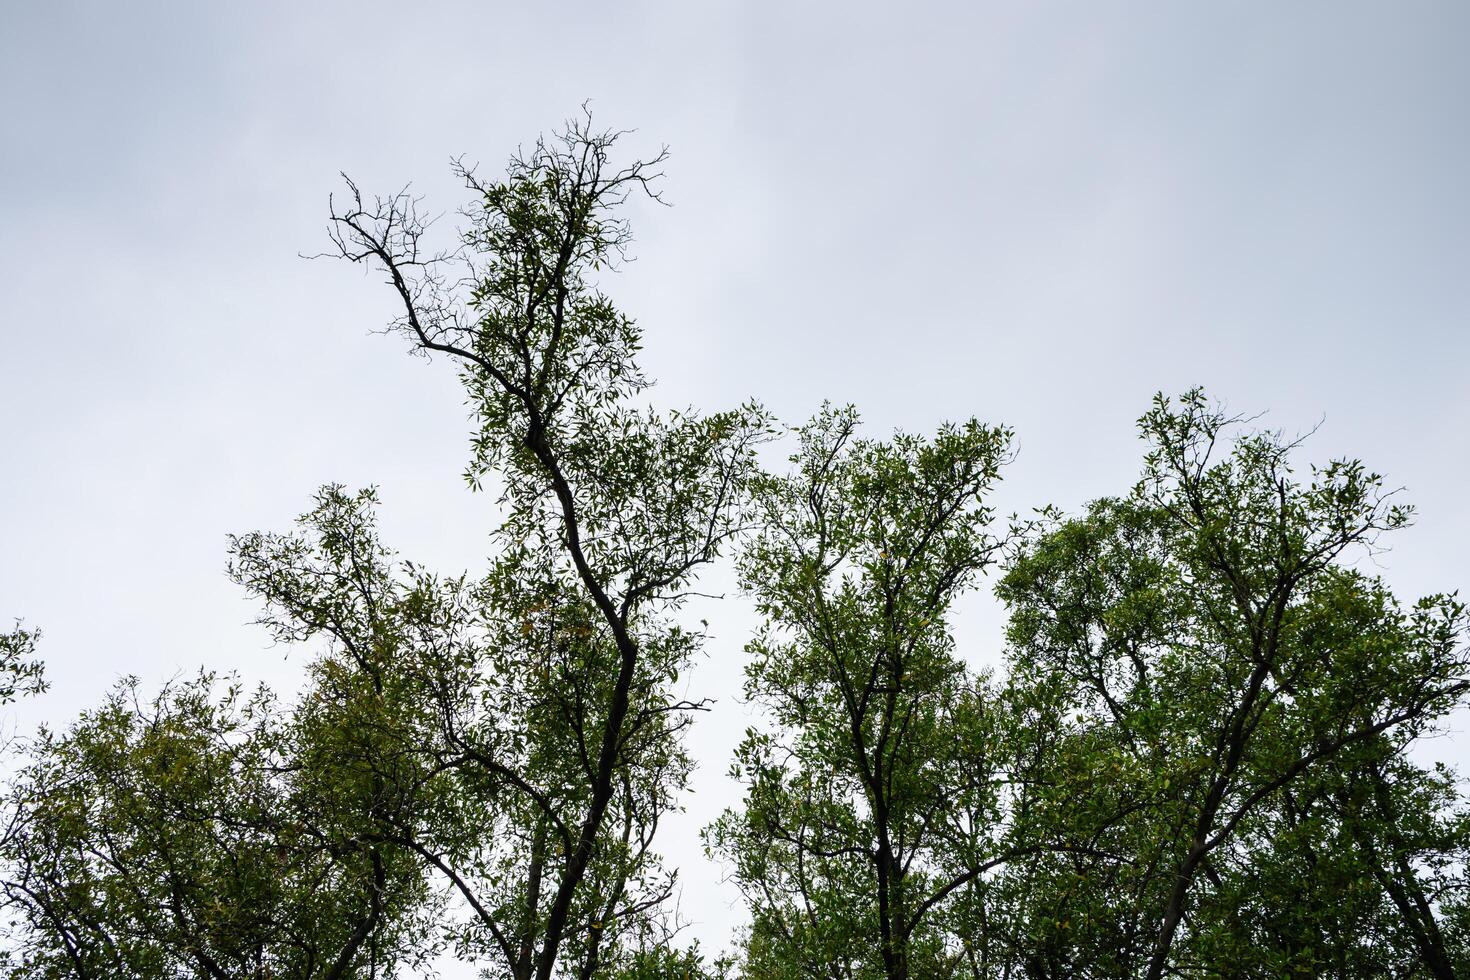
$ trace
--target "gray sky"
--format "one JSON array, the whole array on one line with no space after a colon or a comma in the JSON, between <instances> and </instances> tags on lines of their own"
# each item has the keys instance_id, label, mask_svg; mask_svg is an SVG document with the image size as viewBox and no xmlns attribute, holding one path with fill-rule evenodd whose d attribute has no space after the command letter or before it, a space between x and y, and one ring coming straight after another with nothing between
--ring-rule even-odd
<instances>
[{"instance_id":1,"label":"gray sky","mask_svg":"<svg viewBox=\"0 0 1470 980\"><path fill-rule=\"evenodd\" d=\"M433 209L451 212L465 200L446 163L460 153L490 168L590 98L600 123L639 129L629 148L671 147L666 209L637 209L638 260L606 285L643 326L662 403L720 409L754 395L794 422L828 399L857 402L874 434L973 415L1017 428L1021 455L1008 472L1002 506L1077 505L1131 485L1141 453L1132 426L1154 392L1196 386L1293 432L1326 421L1308 447L1314 459L1352 453L1406 487L1422 513L1379 564L1405 595L1466 586L1470 311L1470 5L1462 3L621 3L134 3L0 0L0 478L0 615L43 627L54 691L22 712L21 725L64 721L126 672L157 682L203 664L290 686L300 665L247 624L255 610L223 576L227 532L285 528L323 481L381 485L385 537L404 554L447 571L480 565L493 512L461 487L468 424L449 366L406 357L398 340L369 335L392 311L385 287L349 266L297 258L323 248L326 198L344 169L370 190L413 182ZM707 612L718 635L690 690L723 698L691 739L701 765L689 811L662 839L670 860L685 867L684 911L716 947L737 917L734 894L698 852L696 831L734 797L723 771L748 716L734 700L749 614L734 601ZM979 598L960 631L977 664L999 656L999 616Z\"/></svg>"}]
</instances>

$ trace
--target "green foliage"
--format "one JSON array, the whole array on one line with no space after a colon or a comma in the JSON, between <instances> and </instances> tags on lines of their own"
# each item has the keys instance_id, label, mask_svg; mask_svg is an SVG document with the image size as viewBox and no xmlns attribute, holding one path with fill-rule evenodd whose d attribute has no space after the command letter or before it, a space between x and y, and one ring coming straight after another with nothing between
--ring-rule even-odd
<instances>
[{"instance_id":1,"label":"green foliage","mask_svg":"<svg viewBox=\"0 0 1470 980\"><path fill-rule=\"evenodd\" d=\"M309 648L304 689L289 703L202 675L148 696L130 679L65 730L10 743L0 886L10 926L0 971L19 980L341 980L409 976L444 951L490 976L526 980L838 980L1116 978L1436 977L1470 976L1470 817L1451 769L1419 765L1416 745L1465 704L1470 613L1453 593L1405 603L1363 565L1413 514L1356 459L1301 469L1297 442L1226 416L1198 391L1156 401L1139 422L1146 449L1137 485L1069 517L1050 509L1000 536L987 498L1008 458L1011 432L972 421L884 441L859 438L856 410L827 407L798 430L787 473L762 472L755 456L776 425L755 403L712 415L650 408L638 326L599 287L632 240L622 207L635 192L654 197L663 156L616 166L613 134L580 118L512 160L496 181L457 167L473 198L451 250L431 253L413 198L364 199L355 186L330 225L339 255L382 271L400 304L392 330L417 354L453 361L472 417L467 485L492 489L500 520L481 571L445 577L399 557L379 539L376 492L324 486L294 531L232 538L230 575L264 607L260 621L278 643ZM709 702L676 694L706 638L681 613L702 571L740 539L738 573L763 622L747 646L745 695L762 710L731 766L744 798L705 831L706 850L724 860L750 911L732 950L713 961L680 937L674 870L659 860L655 832L689 789L683 731ZM951 629L957 603L1005 556L997 594L1009 607L1005 676L975 671ZM0 705L45 690L34 630L0 633Z\"/></svg>"},{"instance_id":2,"label":"green foliage","mask_svg":"<svg viewBox=\"0 0 1470 980\"><path fill-rule=\"evenodd\" d=\"M1320 767L1285 791L1242 834L1243 842L1231 861L1222 862L1218 892L1201 898L1206 905L1198 934L1188 937L1189 958L1199 962L1232 962L1239 977L1458 976L1468 968L1460 897L1466 844L1470 841L1452 777L1444 768L1424 770L1407 761L1393 742L1377 739L1349 750L1332 765Z\"/></svg>"},{"instance_id":3,"label":"green foliage","mask_svg":"<svg viewBox=\"0 0 1470 980\"><path fill-rule=\"evenodd\" d=\"M1005 457L1009 432L975 423L943 427L931 441L900 434L887 444L857 439L854 411L828 409L800 431L792 475L764 477L755 487L760 527L741 560L741 574L767 624L751 644L746 694L765 708L775 728L747 734L732 773L748 787L743 810L727 812L706 834L709 847L729 859L754 917L744 944L746 976L948 976L967 958L962 909L983 888L982 874L1005 854L997 776L1003 728L991 690L956 658L946 618L954 599L990 561L999 543L986 530L992 514L982 501Z\"/></svg>"},{"instance_id":4,"label":"green foliage","mask_svg":"<svg viewBox=\"0 0 1470 980\"><path fill-rule=\"evenodd\" d=\"M673 874L662 869L651 844L659 821L677 805L689 771L680 733L705 702L681 700L671 690L703 640L676 617L695 577L743 526L744 487L771 423L755 405L719 414L657 413L639 403L648 385L636 363L639 329L597 289L594 276L620 260L629 232L617 209L633 189L649 190L662 157L615 169L609 153L619 134L596 132L584 118L510 162L503 179L487 183L460 169L475 198L458 249L432 256L419 247L426 227L403 194L367 204L350 181L352 207L333 213L332 234L341 256L381 268L402 304L396 323L416 353L445 355L457 363L475 421L468 482L498 486L502 520L484 576L441 578L393 555L377 538L373 495L325 487L296 535L248 534L233 541L232 576L267 605L263 622L282 643L325 642L310 666L308 688L291 712L278 765L291 775L291 792L312 801L316 833L426 874L440 888L421 892L415 912L436 926L418 948L427 953L443 940L458 957L510 977L653 975L654 963L695 969L697 955L672 946ZM191 940L181 934L158 940L170 957ZM104 820L86 827L81 839L112 832ZM147 844L160 852L170 841L161 834Z\"/></svg>"},{"instance_id":5,"label":"green foliage","mask_svg":"<svg viewBox=\"0 0 1470 980\"><path fill-rule=\"evenodd\" d=\"M1465 690L1465 607L1451 596L1431 596L1403 610L1382 582L1344 564L1410 518L1358 461L1336 461L1297 481L1288 459L1295 446L1268 432L1230 436L1231 422L1192 391L1177 409L1161 397L1140 424L1149 447L1143 478L1128 497L1097 501L1081 519L1060 520L1017 558L998 591L1011 606L1012 685L1034 719L1056 728L1057 741L1030 818L1122 860L1054 855L1022 871L1020 941L1039 975L1058 975L1064 962L1119 976L1199 970L1227 955L1202 943L1204 908L1229 908L1230 877L1275 848L1264 816L1304 784L1372 742L1398 752L1456 705Z\"/></svg>"},{"instance_id":6,"label":"green foliage","mask_svg":"<svg viewBox=\"0 0 1470 980\"><path fill-rule=\"evenodd\" d=\"M26 630L18 622L11 631L0 635L0 704L12 703L19 698L39 694L46 689L43 663L35 657L35 651L40 639L40 633L35 630Z\"/></svg>"},{"instance_id":7,"label":"green foliage","mask_svg":"<svg viewBox=\"0 0 1470 980\"><path fill-rule=\"evenodd\" d=\"M549 890L542 883L564 875L597 786L587 734L606 724L606 708L617 673L617 650L592 604L533 548L510 550L483 581L442 580L396 560L377 542L370 491L352 495L330 486L303 521L303 535L250 535L236 541L235 575L270 604L266 622L281 640L302 642L321 632L331 640L328 653L314 665L312 695L301 708L301 724L344 737L315 740L320 772L344 791L343 774L358 773L363 798L342 804L348 814L376 802L386 823L383 835L416 853L468 903L473 914L449 930L456 949L466 958L523 962L544 930ZM662 691L692 653L699 637L657 623L638 634L645 652L634 679L616 789L569 915L565 955L575 961L616 963L625 943L643 936L646 915L667 897L673 884L650 849L654 829L687 777L688 761L676 741L684 710Z\"/></svg>"},{"instance_id":8,"label":"green foliage","mask_svg":"<svg viewBox=\"0 0 1470 980\"><path fill-rule=\"evenodd\" d=\"M268 977L339 978L396 975L396 965L417 961L425 948L418 913L424 897L417 868L402 852L385 850L362 838L360 812L326 805L308 778L285 763L298 736L264 691L248 696L232 685L219 694L212 676L171 685L149 703L140 702L136 681L123 682L100 709L86 713L63 735L42 732L11 792L23 816L4 847L12 871L5 883L6 898L23 923L11 975L42 978Z\"/></svg>"}]
</instances>

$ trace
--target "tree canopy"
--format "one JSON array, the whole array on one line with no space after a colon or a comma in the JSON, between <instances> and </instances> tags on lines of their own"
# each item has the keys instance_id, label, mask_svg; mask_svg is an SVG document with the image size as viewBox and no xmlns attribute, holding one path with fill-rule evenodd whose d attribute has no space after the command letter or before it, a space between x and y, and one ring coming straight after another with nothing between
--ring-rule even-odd
<instances>
[{"instance_id":1,"label":"tree canopy","mask_svg":"<svg viewBox=\"0 0 1470 980\"><path fill-rule=\"evenodd\" d=\"M1070 515L1043 505L1028 517L999 517L990 498L1013 454L1010 428L970 418L920 434L865 435L857 409L832 405L788 428L755 402L715 412L659 409L638 360L643 334L598 284L626 255L630 196L658 197L663 155L620 163L619 138L582 115L514 157L495 179L456 165L470 198L458 236L438 250L412 196L366 197L351 180L329 211L333 255L381 273L397 306L389 329L412 353L452 363L470 414L468 484L498 516L481 569L440 573L395 552L377 529L377 490L324 485L294 529L233 536L228 573L260 606L260 625L307 663L302 689L277 693L204 672L151 691L132 677L71 723L10 742L0 867L6 977L162 980L360 980L420 975L442 956L511 980L745 977L755 980L1470 977L1470 819L1455 771L1425 762L1420 741L1444 730L1470 688L1470 613L1453 592L1401 600L1371 561L1414 514L1384 479L1356 459L1305 463L1306 443L1229 414L1199 390L1156 398L1140 420L1140 479ZM758 712L729 769L740 796L704 833L705 847L745 899L747 922L716 957L685 939L657 829L684 802L693 765L683 734L713 700L681 693L707 638L686 607L705 570L729 557L757 621L746 646L745 696ZM37 631L0 633L0 705L44 692ZM980 589L1005 604L1007 631L988 651L958 640L956 610Z\"/></svg>"}]
</instances>

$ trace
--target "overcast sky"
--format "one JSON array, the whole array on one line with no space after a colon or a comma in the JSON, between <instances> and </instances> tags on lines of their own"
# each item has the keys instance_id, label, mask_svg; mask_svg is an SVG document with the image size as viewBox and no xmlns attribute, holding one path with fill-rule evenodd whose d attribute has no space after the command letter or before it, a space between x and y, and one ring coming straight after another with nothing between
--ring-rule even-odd
<instances>
[{"instance_id":1,"label":"overcast sky","mask_svg":"<svg viewBox=\"0 0 1470 980\"><path fill-rule=\"evenodd\" d=\"M1470 585L1466 369L1470 348L1470 3L1068 3L139 3L0 0L0 615L43 628L54 691L24 710L18 724L62 723L127 672L153 685L204 664L291 688L303 656L270 647L223 570L228 532L286 528L321 482L380 485L385 538L405 555L447 571L481 568L494 513L459 480L468 455L466 414L450 366L407 357L399 340L370 334L391 314L391 295L361 269L297 257L324 248L326 199L343 169L370 190L413 183L432 209L453 212L465 199L446 164L461 153L490 169L590 98L599 122L636 129L629 150L671 149L665 208L636 209L637 261L605 285L647 331L647 362L664 404L723 408L753 396L794 422L828 399L858 403L873 435L971 416L1016 427L1020 455L1007 474L1001 506L1078 505L1130 486L1141 456L1133 425L1154 392L1198 386L1293 433L1325 420L1308 456L1357 455L1407 489L1421 516L1379 564L1405 595ZM734 893L699 853L696 830L735 798L724 771L748 715L735 700L749 615L738 600L707 611L717 637L690 690L722 699L691 739L701 766L689 810L661 839L685 873L684 909L696 934L718 947L737 916ZM988 664L1000 657L999 615L981 596L960 628L967 657ZM1451 739L1436 751L1470 757Z\"/></svg>"}]
</instances>

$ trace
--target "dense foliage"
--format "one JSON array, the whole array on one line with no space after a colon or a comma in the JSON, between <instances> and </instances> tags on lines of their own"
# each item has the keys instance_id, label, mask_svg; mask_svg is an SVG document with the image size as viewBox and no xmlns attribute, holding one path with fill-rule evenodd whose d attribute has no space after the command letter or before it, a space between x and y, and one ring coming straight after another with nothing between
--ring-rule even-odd
<instances>
[{"instance_id":1,"label":"dense foliage","mask_svg":"<svg viewBox=\"0 0 1470 980\"><path fill-rule=\"evenodd\" d=\"M1465 704L1470 616L1452 592L1403 602L1365 562L1413 515L1357 460L1304 466L1299 443L1228 416L1198 391L1156 400L1139 424L1145 446L1139 482L1070 516L1049 508L999 523L988 498L1010 457L1010 430L973 420L882 440L864 436L855 409L830 407L788 431L753 404L711 415L653 410L638 360L640 330L596 285L630 240L620 208L633 192L654 196L661 159L613 165L616 139L580 119L517 158L495 182L459 169L473 197L458 244L434 253L410 197L365 200L354 185L331 221L337 254L382 272L400 308L392 327L416 353L454 362L471 411L470 489L493 488L500 521L482 572L443 576L400 557L379 539L375 492L324 486L294 532L235 536L228 567L276 641L305 650L308 681L290 700L205 674L150 694L131 678L70 725L10 743L0 873L8 930L0 967L17 979L356 980L415 976L446 955L500 978L826 980L1470 976L1470 820L1453 770L1424 764L1418 744ZM717 961L680 940L674 869L660 862L655 832L688 790L683 730L712 703L677 693L705 638L682 610L702 571L730 550L760 623L747 646L746 696L760 710L731 767L742 797L704 832L707 847L746 899L749 921ZM1002 669L984 671L953 630L957 603L990 587L1009 611ZM35 630L0 634L0 704L44 691ZM762 443L791 439L789 467L763 469Z\"/></svg>"}]
</instances>

